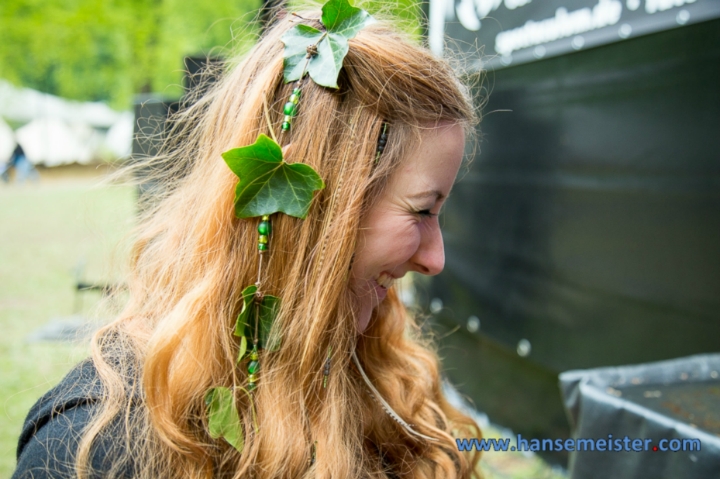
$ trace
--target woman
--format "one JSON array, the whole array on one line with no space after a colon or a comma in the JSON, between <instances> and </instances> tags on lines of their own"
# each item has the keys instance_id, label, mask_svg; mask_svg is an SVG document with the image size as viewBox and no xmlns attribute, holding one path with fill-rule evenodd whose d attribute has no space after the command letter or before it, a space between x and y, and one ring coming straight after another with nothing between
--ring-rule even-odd
<instances>
[{"instance_id":1,"label":"woman","mask_svg":"<svg viewBox=\"0 0 720 479\"><path fill-rule=\"evenodd\" d=\"M325 188L315 192L305 219L279 214L273 216L269 254L257 255L258 220L235 218L233 191L238 179L221 160L227 149L254 143L259 134L274 135L288 119L282 108L297 85L283 82L283 35L300 23L320 29L317 13L281 18L222 82L179 118L173 138L182 138L165 159L185 172L142 221L133 253L130 300L118 319L95 336L92 362L81 365L31 411L21 442L17 477L51 476L172 478L183 477L317 477L330 478L385 477L447 478L472 476L478 457L458 451L452 434L478 437L477 425L446 403L440 388L437 355L399 299L392 281L411 271L432 276L442 270L444 259L438 214L460 168L465 137L475 120L472 103L448 65L380 23L368 24L351 39L335 91L304 80L301 100L283 151L285 162L309 164L323 180ZM238 361L239 338L232 334L244 305L243 289L257 281L261 269L263 291L282 298L270 335L280 343L276 351L260 351L261 371L250 380L247 360ZM221 386L231 389L243 432L239 441L209 433L207 392Z\"/></svg>"}]
</instances>

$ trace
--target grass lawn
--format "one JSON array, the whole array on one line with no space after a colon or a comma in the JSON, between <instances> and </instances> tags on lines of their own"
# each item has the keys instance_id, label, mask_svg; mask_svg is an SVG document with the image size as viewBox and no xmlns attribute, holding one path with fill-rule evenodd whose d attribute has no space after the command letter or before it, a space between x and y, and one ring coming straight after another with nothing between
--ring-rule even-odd
<instances>
[{"instance_id":1,"label":"grass lawn","mask_svg":"<svg viewBox=\"0 0 720 479\"><path fill-rule=\"evenodd\" d=\"M84 264L83 280L108 282L120 277L119 273L111 274L112 256L118 256L117 265L123 265L124 254L115 247L125 236L134 219L135 195L132 188L112 186L94 187L100 177L85 170L82 175L58 178L56 174L44 175L39 183L22 185L8 185L0 183L0 372L0 478L9 478L15 466L15 449L22 423L29 409L38 397L59 381L73 365L88 354L87 342L29 342L27 336L53 321L69 317L78 312L89 317L100 296L95 293L82 293L82 307L76 312L75 284L78 266Z\"/></svg>"},{"instance_id":2,"label":"grass lawn","mask_svg":"<svg viewBox=\"0 0 720 479\"><path fill-rule=\"evenodd\" d=\"M78 313L90 317L100 297L95 293L82 293L82 304L77 311L75 288L78 266L85 264L81 279L101 283L118 281L121 277L128 250L118 247L133 224L135 207L135 194L132 188L113 186L94 187L101 178L89 168L75 168L56 172L44 172L40 183L19 186L0 184L0 372L0 479L9 478L15 467L15 449L22 423L30 407L41 395L58 382L71 367L88 354L88 341L68 342L30 342L28 336L51 323ZM514 452L485 452L480 465L486 479L561 479L562 475L552 470L536 456L527 456ZM488 427L483 430L484 437L501 437L501 432Z\"/></svg>"}]
</instances>

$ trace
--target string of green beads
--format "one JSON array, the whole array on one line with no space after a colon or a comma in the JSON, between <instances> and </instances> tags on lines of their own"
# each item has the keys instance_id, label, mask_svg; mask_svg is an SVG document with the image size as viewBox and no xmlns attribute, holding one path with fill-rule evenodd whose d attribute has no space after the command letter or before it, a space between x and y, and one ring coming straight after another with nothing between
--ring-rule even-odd
<instances>
[{"instance_id":1,"label":"string of green beads","mask_svg":"<svg viewBox=\"0 0 720 479\"><path fill-rule=\"evenodd\" d=\"M286 131L290 130L292 119L296 116L297 112L297 107L300 97L301 91L299 87L293 88L293 90L288 102L284 106L283 112L285 116L282 125L282 130Z\"/></svg>"},{"instance_id":2,"label":"string of green beads","mask_svg":"<svg viewBox=\"0 0 720 479\"><path fill-rule=\"evenodd\" d=\"M258 226L258 231L259 235L258 242L258 250L261 254L268 250L269 246L269 238L271 231L271 227L268 215L263 215L261 221Z\"/></svg>"},{"instance_id":3,"label":"string of green beads","mask_svg":"<svg viewBox=\"0 0 720 479\"><path fill-rule=\"evenodd\" d=\"M247 366L248 374L248 384L247 388L249 392L256 389L257 375L259 368L259 358L257 350L257 346L254 346L252 351L250 355L250 361Z\"/></svg>"}]
</instances>

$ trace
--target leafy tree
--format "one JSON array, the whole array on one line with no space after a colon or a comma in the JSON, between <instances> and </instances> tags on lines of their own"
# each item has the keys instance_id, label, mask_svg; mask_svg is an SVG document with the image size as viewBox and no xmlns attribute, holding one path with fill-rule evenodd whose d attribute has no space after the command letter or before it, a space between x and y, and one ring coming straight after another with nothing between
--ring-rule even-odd
<instances>
[{"instance_id":1,"label":"leafy tree","mask_svg":"<svg viewBox=\"0 0 720 479\"><path fill-rule=\"evenodd\" d=\"M0 7L0 76L16 84L76 100L104 100L119 108L128 108L136 92L157 92L169 96L179 96L182 73L182 59L185 55L226 53L252 42L257 29L251 22L260 5L260 0L214 0L210 2L178 0L2 0Z\"/></svg>"},{"instance_id":2,"label":"leafy tree","mask_svg":"<svg viewBox=\"0 0 720 479\"><path fill-rule=\"evenodd\" d=\"M0 0L0 77L13 83L71 99L106 101L118 109L129 108L136 93L159 93L168 97L180 97L184 56L202 54L228 56L251 45L258 32L257 14L262 0ZM355 0L355 4L372 12L389 13L401 21L401 27L418 35L419 30L417 19L419 10L417 0ZM293 1L290 8L299 8L303 2Z\"/></svg>"}]
</instances>

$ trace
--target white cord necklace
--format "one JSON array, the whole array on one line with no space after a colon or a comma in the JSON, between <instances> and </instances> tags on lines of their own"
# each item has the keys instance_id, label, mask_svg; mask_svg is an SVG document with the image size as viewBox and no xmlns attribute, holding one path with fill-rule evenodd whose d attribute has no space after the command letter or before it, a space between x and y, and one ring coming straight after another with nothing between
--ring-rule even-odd
<instances>
[{"instance_id":1,"label":"white cord necklace","mask_svg":"<svg viewBox=\"0 0 720 479\"><path fill-rule=\"evenodd\" d=\"M390 417L395 421L406 431L410 434L430 441L437 441L438 439L422 434L416 431L397 414L372 384L361 365L356 355L355 351L352 351L352 357L354 362L371 393Z\"/></svg>"}]
</instances>

